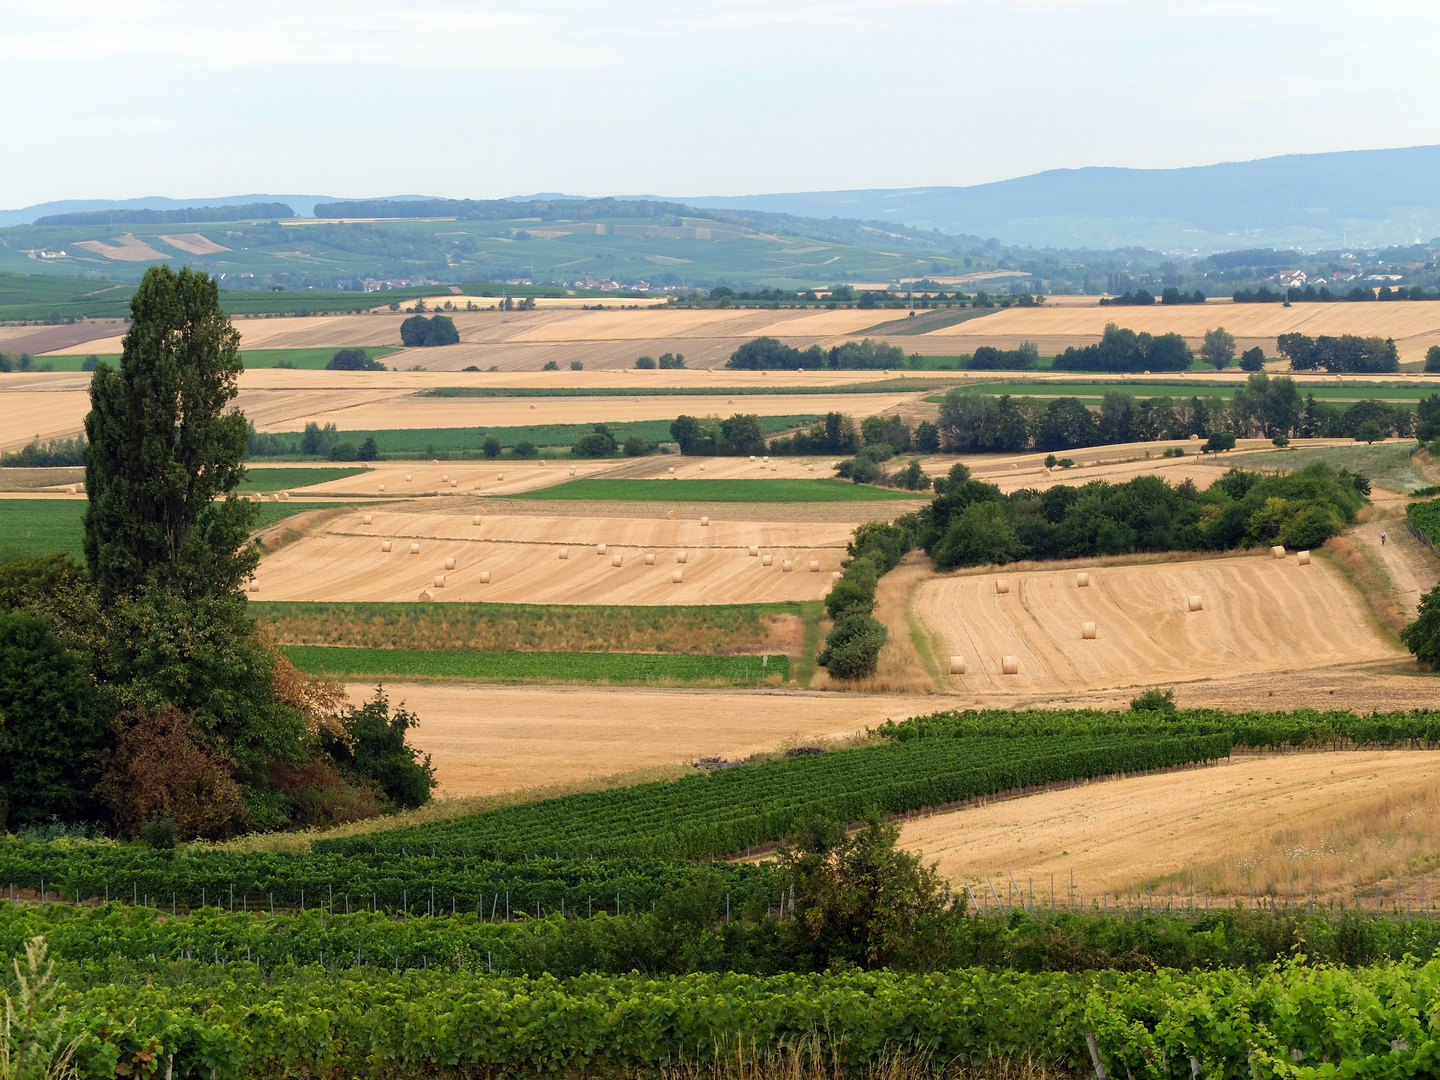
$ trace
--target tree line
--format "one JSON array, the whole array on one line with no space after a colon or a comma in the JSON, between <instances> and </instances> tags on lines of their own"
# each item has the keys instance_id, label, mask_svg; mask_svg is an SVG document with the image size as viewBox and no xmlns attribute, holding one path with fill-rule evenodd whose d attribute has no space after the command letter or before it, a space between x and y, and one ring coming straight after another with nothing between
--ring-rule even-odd
<instances>
[{"instance_id":1,"label":"tree line","mask_svg":"<svg viewBox=\"0 0 1440 1080\"><path fill-rule=\"evenodd\" d=\"M245 588L258 563L259 549L249 538L256 506L233 493L242 482L249 424L232 403L240 371L239 336L220 308L217 282L200 272L150 268L131 301L131 323L118 369L102 361L91 382L84 451L88 500L84 521L84 565L62 554L0 564L0 809L6 827L49 821L101 821L107 829L161 844L194 837L219 838L243 831L328 825L426 801L434 782L429 765L405 745L415 717L378 696L362 708L348 706L340 685L299 673L248 614Z\"/></svg>"},{"instance_id":2,"label":"tree line","mask_svg":"<svg viewBox=\"0 0 1440 1080\"><path fill-rule=\"evenodd\" d=\"M1296 286L1275 290L1263 285L1254 290L1243 288L1235 292L1232 298L1235 303L1360 302L1410 301L1440 301L1440 290L1425 290L1421 285L1393 287L1384 284L1377 290L1367 287L1356 286L1344 293L1332 293L1328 286L1322 284L1318 291L1312 283L1302 287Z\"/></svg>"},{"instance_id":3,"label":"tree line","mask_svg":"<svg viewBox=\"0 0 1440 1080\"><path fill-rule=\"evenodd\" d=\"M1082 558L1138 552L1226 550L1242 546L1282 544L1288 548L1315 548L1353 521L1369 490L1368 478L1318 461L1300 472L1271 476L1232 468L1202 493L1190 478L1174 486L1152 474L1114 485L1098 479L1082 486L1056 485L1046 490L1022 489L1005 496L996 485L973 480L963 462L935 482L937 496L929 506L897 521L942 569L1031 559Z\"/></svg>"},{"instance_id":4,"label":"tree line","mask_svg":"<svg viewBox=\"0 0 1440 1080\"><path fill-rule=\"evenodd\" d=\"M1313 339L1301 333L1288 333L1277 336L1277 350L1290 361L1293 371L1307 371L1322 368L1333 374L1362 373L1392 373L1399 370L1398 352L1393 339L1384 339L1377 336L1364 337L1353 335L1329 336L1323 335Z\"/></svg>"}]
</instances>

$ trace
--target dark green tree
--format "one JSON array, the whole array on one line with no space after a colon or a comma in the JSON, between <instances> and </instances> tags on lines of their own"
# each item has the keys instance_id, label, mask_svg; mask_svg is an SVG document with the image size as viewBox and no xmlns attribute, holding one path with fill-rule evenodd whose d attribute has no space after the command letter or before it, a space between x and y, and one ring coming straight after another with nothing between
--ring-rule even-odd
<instances>
[{"instance_id":1,"label":"dark green tree","mask_svg":"<svg viewBox=\"0 0 1440 1080\"><path fill-rule=\"evenodd\" d=\"M391 805L397 808L414 808L428 802L437 783L429 755L423 755L406 744L406 732L419 724L418 717L401 706L392 711L382 687L377 687L374 698L359 708L349 707L341 720L345 735L327 733L322 736L322 744L342 773L373 784Z\"/></svg>"},{"instance_id":2,"label":"dark green tree","mask_svg":"<svg viewBox=\"0 0 1440 1080\"><path fill-rule=\"evenodd\" d=\"M89 386L92 408L85 421L88 505L85 517L84 553L104 599L160 586L189 598L235 594L258 562L258 552L246 543L254 507L230 493L243 478L248 428L243 413L226 407L235 398L240 370L239 336L220 306L218 286L208 275L184 268L177 274L164 265L148 269L131 302L131 327L123 340L119 371L102 361Z\"/></svg>"}]
</instances>

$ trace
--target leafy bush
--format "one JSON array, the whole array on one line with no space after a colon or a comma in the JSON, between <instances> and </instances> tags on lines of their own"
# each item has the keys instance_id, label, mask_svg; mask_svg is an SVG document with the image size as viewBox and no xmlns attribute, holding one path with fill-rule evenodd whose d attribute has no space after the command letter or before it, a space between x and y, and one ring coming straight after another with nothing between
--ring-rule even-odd
<instances>
[{"instance_id":1,"label":"leafy bush","mask_svg":"<svg viewBox=\"0 0 1440 1080\"><path fill-rule=\"evenodd\" d=\"M386 369L384 364L370 358L363 348L343 348L335 352L332 358L326 365L327 370L355 370L378 371Z\"/></svg>"},{"instance_id":2,"label":"leafy bush","mask_svg":"<svg viewBox=\"0 0 1440 1080\"><path fill-rule=\"evenodd\" d=\"M581 437L572 448L572 453L579 457L598 458L614 456L617 448L616 441L604 425L596 425L595 430Z\"/></svg>"},{"instance_id":3,"label":"leafy bush","mask_svg":"<svg viewBox=\"0 0 1440 1080\"><path fill-rule=\"evenodd\" d=\"M458 344L460 339L454 323L450 317L438 314L429 319L417 314L408 318L401 323L400 329L402 344L407 347L426 347Z\"/></svg>"},{"instance_id":4,"label":"leafy bush","mask_svg":"<svg viewBox=\"0 0 1440 1080\"><path fill-rule=\"evenodd\" d=\"M850 680L873 676L877 668L879 653L889 635L886 627L872 616L856 614L846 617L836 624L827 636L825 649L819 654L818 661L834 678Z\"/></svg>"},{"instance_id":5,"label":"leafy bush","mask_svg":"<svg viewBox=\"0 0 1440 1080\"><path fill-rule=\"evenodd\" d=\"M656 362L654 358L647 355L642 355L636 359L634 366L637 369L651 370L656 368Z\"/></svg>"}]
</instances>

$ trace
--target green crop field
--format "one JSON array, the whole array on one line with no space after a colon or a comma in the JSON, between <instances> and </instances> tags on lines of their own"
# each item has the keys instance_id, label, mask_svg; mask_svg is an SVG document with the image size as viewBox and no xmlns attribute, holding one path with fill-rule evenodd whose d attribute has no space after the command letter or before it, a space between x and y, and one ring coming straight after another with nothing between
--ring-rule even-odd
<instances>
[{"instance_id":1,"label":"green crop field","mask_svg":"<svg viewBox=\"0 0 1440 1080\"><path fill-rule=\"evenodd\" d=\"M796 617L813 624L823 612L819 602L697 606L550 605L479 603L418 604L251 601L251 614L265 623L281 645L317 645L375 649L551 650L561 652L678 653L709 654L757 651L767 636L769 621L777 617Z\"/></svg>"},{"instance_id":2,"label":"green crop field","mask_svg":"<svg viewBox=\"0 0 1440 1080\"><path fill-rule=\"evenodd\" d=\"M88 502L76 499L0 499L0 552L27 556L55 552L69 553L77 559L83 559L83 519ZM315 507L293 503L265 503L255 507L254 529L266 527L282 519Z\"/></svg>"},{"instance_id":3,"label":"green crop field","mask_svg":"<svg viewBox=\"0 0 1440 1080\"><path fill-rule=\"evenodd\" d=\"M269 492L301 488L368 472L365 467L267 467L247 469L245 481L236 489L244 491Z\"/></svg>"},{"instance_id":4,"label":"green crop field","mask_svg":"<svg viewBox=\"0 0 1440 1080\"><path fill-rule=\"evenodd\" d=\"M556 486L515 494L507 497L519 499L628 501L649 502L793 503L851 501L913 501L931 497L921 493L875 487L828 479L776 479L655 480L601 479L579 479Z\"/></svg>"},{"instance_id":5,"label":"green crop field","mask_svg":"<svg viewBox=\"0 0 1440 1080\"><path fill-rule=\"evenodd\" d=\"M460 428L341 430L341 437L357 445L373 437L381 454L390 457L413 455L434 456L440 454L479 454L486 438L494 436L504 448L512 448L522 442L528 442L538 447L570 447L582 436L593 431L596 423ZM619 443L632 436L637 436L652 444L670 441L670 419L630 422L611 422L604 424ZM760 423L767 435L814 423L821 418L813 413L796 415L760 417ZM280 437L298 440L301 432L278 433Z\"/></svg>"},{"instance_id":6,"label":"green crop field","mask_svg":"<svg viewBox=\"0 0 1440 1080\"><path fill-rule=\"evenodd\" d=\"M497 652L290 646L284 650L299 670L351 678L410 678L449 679L494 682L536 682L656 685L756 686L786 681L790 675L788 657L772 654L763 665L761 656L715 656L711 655L590 652Z\"/></svg>"},{"instance_id":7,"label":"green crop field","mask_svg":"<svg viewBox=\"0 0 1440 1080\"><path fill-rule=\"evenodd\" d=\"M1120 380L1077 380L1058 382L1019 380L977 383L967 389L989 395L1072 397L1099 402L1107 391L1120 391L1138 397L1208 397L1229 400L1242 384L1210 381L1179 382L1130 379ZM1338 402L1377 399L1403 404L1412 404L1425 397L1440 392L1440 383L1396 382L1364 382L1311 385L1302 377L1296 381L1301 394L1321 400ZM937 396L926 400L941 402L943 398Z\"/></svg>"},{"instance_id":8,"label":"green crop field","mask_svg":"<svg viewBox=\"0 0 1440 1080\"><path fill-rule=\"evenodd\" d=\"M619 390L609 387L500 387L478 386L440 387L418 392L417 396L450 397L511 398L613 397L620 401L630 401L637 397L658 397L695 398L759 396L801 396L920 392L948 388L968 381L964 375L933 375L895 376L887 379L822 386L772 386L750 385L740 386L638 387ZM697 402L695 407L715 411L714 407Z\"/></svg>"}]
</instances>

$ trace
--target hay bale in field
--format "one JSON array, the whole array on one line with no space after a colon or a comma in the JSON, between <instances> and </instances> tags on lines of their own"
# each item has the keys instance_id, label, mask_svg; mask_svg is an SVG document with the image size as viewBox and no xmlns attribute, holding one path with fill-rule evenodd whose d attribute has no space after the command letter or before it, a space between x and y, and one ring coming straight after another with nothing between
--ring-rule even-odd
<instances>
[{"instance_id":1,"label":"hay bale in field","mask_svg":"<svg viewBox=\"0 0 1440 1080\"><path fill-rule=\"evenodd\" d=\"M773 565L773 555L767 553L762 556L762 565L767 567Z\"/></svg>"},{"instance_id":2,"label":"hay bale in field","mask_svg":"<svg viewBox=\"0 0 1440 1080\"><path fill-rule=\"evenodd\" d=\"M678 520L678 512L674 510L668 511L666 516L668 520Z\"/></svg>"},{"instance_id":3,"label":"hay bale in field","mask_svg":"<svg viewBox=\"0 0 1440 1080\"><path fill-rule=\"evenodd\" d=\"M442 482L447 482L450 478L448 473L442 474L440 478Z\"/></svg>"},{"instance_id":4,"label":"hay bale in field","mask_svg":"<svg viewBox=\"0 0 1440 1080\"><path fill-rule=\"evenodd\" d=\"M677 564L686 564L688 560L688 551L678 551L676 557Z\"/></svg>"},{"instance_id":5,"label":"hay bale in field","mask_svg":"<svg viewBox=\"0 0 1440 1080\"><path fill-rule=\"evenodd\" d=\"M782 562L782 572L787 573L791 572L793 568L793 561L790 559L784 559Z\"/></svg>"},{"instance_id":6,"label":"hay bale in field","mask_svg":"<svg viewBox=\"0 0 1440 1080\"><path fill-rule=\"evenodd\" d=\"M768 455L762 456L762 461L769 464L770 459Z\"/></svg>"},{"instance_id":7,"label":"hay bale in field","mask_svg":"<svg viewBox=\"0 0 1440 1080\"><path fill-rule=\"evenodd\" d=\"M1093 640L1097 638L1097 627L1095 622L1084 622L1082 625L1082 639L1089 640Z\"/></svg>"},{"instance_id":8,"label":"hay bale in field","mask_svg":"<svg viewBox=\"0 0 1440 1080\"><path fill-rule=\"evenodd\" d=\"M255 593L259 591L259 585L258 578L252 578L248 583L248 592Z\"/></svg>"},{"instance_id":9,"label":"hay bale in field","mask_svg":"<svg viewBox=\"0 0 1440 1080\"><path fill-rule=\"evenodd\" d=\"M445 575L435 575L433 582L433 588L443 588L445 584Z\"/></svg>"},{"instance_id":10,"label":"hay bale in field","mask_svg":"<svg viewBox=\"0 0 1440 1080\"><path fill-rule=\"evenodd\" d=\"M438 465L440 460L436 459L432 459L432 465Z\"/></svg>"},{"instance_id":11,"label":"hay bale in field","mask_svg":"<svg viewBox=\"0 0 1440 1080\"><path fill-rule=\"evenodd\" d=\"M458 488L458 480L452 479L450 482L450 488Z\"/></svg>"},{"instance_id":12,"label":"hay bale in field","mask_svg":"<svg viewBox=\"0 0 1440 1080\"><path fill-rule=\"evenodd\" d=\"M965 657L962 655L952 655L949 659L949 673L952 675L962 675L966 673L965 662Z\"/></svg>"},{"instance_id":13,"label":"hay bale in field","mask_svg":"<svg viewBox=\"0 0 1440 1080\"><path fill-rule=\"evenodd\" d=\"M405 482L412 482L412 474L408 473L405 476Z\"/></svg>"},{"instance_id":14,"label":"hay bale in field","mask_svg":"<svg viewBox=\"0 0 1440 1080\"><path fill-rule=\"evenodd\" d=\"M812 472L815 471L815 466L813 463L808 466L808 471Z\"/></svg>"},{"instance_id":15,"label":"hay bale in field","mask_svg":"<svg viewBox=\"0 0 1440 1080\"><path fill-rule=\"evenodd\" d=\"M447 570L455 570L456 561L454 557L446 557L444 561L444 569Z\"/></svg>"},{"instance_id":16,"label":"hay bale in field","mask_svg":"<svg viewBox=\"0 0 1440 1080\"><path fill-rule=\"evenodd\" d=\"M429 589L422 591L419 595L418 600L422 602L429 602L434 600L434 595Z\"/></svg>"},{"instance_id":17,"label":"hay bale in field","mask_svg":"<svg viewBox=\"0 0 1440 1080\"><path fill-rule=\"evenodd\" d=\"M704 464L700 464L702 465L699 465L699 471L704 472L706 467Z\"/></svg>"},{"instance_id":18,"label":"hay bale in field","mask_svg":"<svg viewBox=\"0 0 1440 1080\"><path fill-rule=\"evenodd\" d=\"M418 542L412 542L409 546L409 550L410 554L418 554L420 550L420 546Z\"/></svg>"},{"instance_id":19,"label":"hay bale in field","mask_svg":"<svg viewBox=\"0 0 1440 1080\"><path fill-rule=\"evenodd\" d=\"M66 488L66 493L70 495L77 494L75 485L68 485Z\"/></svg>"},{"instance_id":20,"label":"hay bale in field","mask_svg":"<svg viewBox=\"0 0 1440 1080\"><path fill-rule=\"evenodd\" d=\"M572 476L576 476L576 468L572 466L569 469L568 475Z\"/></svg>"},{"instance_id":21,"label":"hay bale in field","mask_svg":"<svg viewBox=\"0 0 1440 1080\"><path fill-rule=\"evenodd\" d=\"M1090 582L1088 572L1078 572L1076 575L1076 588L1084 588L1089 587Z\"/></svg>"},{"instance_id":22,"label":"hay bale in field","mask_svg":"<svg viewBox=\"0 0 1440 1080\"><path fill-rule=\"evenodd\" d=\"M569 547L560 547L558 554L559 559L564 560L568 560L569 556Z\"/></svg>"},{"instance_id":23,"label":"hay bale in field","mask_svg":"<svg viewBox=\"0 0 1440 1080\"><path fill-rule=\"evenodd\" d=\"M607 552L607 544L601 543L596 545L596 554L599 556L604 556Z\"/></svg>"},{"instance_id":24,"label":"hay bale in field","mask_svg":"<svg viewBox=\"0 0 1440 1080\"><path fill-rule=\"evenodd\" d=\"M843 576L842 571L832 571L830 576L832 581L839 581Z\"/></svg>"},{"instance_id":25,"label":"hay bale in field","mask_svg":"<svg viewBox=\"0 0 1440 1080\"><path fill-rule=\"evenodd\" d=\"M1008 594L1009 590L1009 583L1007 579L996 579L994 585L995 594Z\"/></svg>"},{"instance_id":26,"label":"hay bale in field","mask_svg":"<svg viewBox=\"0 0 1440 1080\"><path fill-rule=\"evenodd\" d=\"M1283 560L1286 554L1284 546L1276 545L1271 547L1270 552L1272 559Z\"/></svg>"},{"instance_id":27,"label":"hay bale in field","mask_svg":"<svg viewBox=\"0 0 1440 1080\"><path fill-rule=\"evenodd\" d=\"M504 473L497 473L497 480L502 481L504 480Z\"/></svg>"},{"instance_id":28,"label":"hay bale in field","mask_svg":"<svg viewBox=\"0 0 1440 1080\"><path fill-rule=\"evenodd\" d=\"M611 558L611 563L612 567L621 567L623 563L623 555L616 553Z\"/></svg>"},{"instance_id":29,"label":"hay bale in field","mask_svg":"<svg viewBox=\"0 0 1440 1080\"><path fill-rule=\"evenodd\" d=\"M382 541L381 547L381 551L387 553L392 550L392 541L387 539L387 540Z\"/></svg>"},{"instance_id":30,"label":"hay bale in field","mask_svg":"<svg viewBox=\"0 0 1440 1080\"><path fill-rule=\"evenodd\" d=\"M380 483L378 487L378 491L383 492L386 490L386 486L384 483Z\"/></svg>"},{"instance_id":31,"label":"hay bale in field","mask_svg":"<svg viewBox=\"0 0 1440 1080\"><path fill-rule=\"evenodd\" d=\"M291 495L286 491L282 491L278 493L277 498L281 501L289 501Z\"/></svg>"},{"instance_id":32,"label":"hay bale in field","mask_svg":"<svg viewBox=\"0 0 1440 1080\"><path fill-rule=\"evenodd\" d=\"M644 565L655 565L655 555L652 553L646 553L644 556Z\"/></svg>"},{"instance_id":33,"label":"hay bale in field","mask_svg":"<svg viewBox=\"0 0 1440 1080\"><path fill-rule=\"evenodd\" d=\"M708 527L710 523L708 516L702 516L700 520L700 525L703 527Z\"/></svg>"},{"instance_id":34,"label":"hay bale in field","mask_svg":"<svg viewBox=\"0 0 1440 1080\"><path fill-rule=\"evenodd\" d=\"M1311 553L1307 550L1303 550L1298 553L1297 558L1298 564L1304 566L1309 565L1311 561Z\"/></svg>"},{"instance_id":35,"label":"hay bale in field","mask_svg":"<svg viewBox=\"0 0 1440 1080\"><path fill-rule=\"evenodd\" d=\"M1001 662L1002 674L1007 675L1018 675L1019 668L1018 659L1015 655L1004 655Z\"/></svg>"},{"instance_id":36,"label":"hay bale in field","mask_svg":"<svg viewBox=\"0 0 1440 1080\"><path fill-rule=\"evenodd\" d=\"M772 463L770 467L771 471L774 472L778 471L778 463Z\"/></svg>"},{"instance_id":37,"label":"hay bale in field","mask_svg":"<svg viewBox=\"0 0 1440 1080\"><path fill-rule=\"evenodd\" d=\"M667 468L667 473L671 475L675 474L676 470L673 466Z\"/></svg>"},{"instance_id":38,"label":"hay bale in field","mask_svg":"<svg viewBox=\"0 0 1440 1080\"><path fill-rule=\"evenodd\" d=\"M368 526L373 523L373 519L372 515L367 513L367 514L362 515L362 524Z\"/></svg>"},{"instance_id":39,"label":"hay bale in field","mask_svg":"<svg viewBox=\"0 0 1440 1080\"><path fill-rule=\"evenodd\" d=\"M486 571L481 571L479 576L481 584L487 585L491 583L491 571L485 570Z\"/></svg>"},{"instance_id":40,"label":"hay bale in field","mask_svg":"<svg viewBox=\"0 0 1440 1080\"><path fill-rule=\"evenodd\" d=\"M749 456L749 460L752 464L757 460L755 455L751 454Z\"/></svg>"},{"instance_id":41,"label":"hay bale in field","mask_svg":"<svg viewBox=\"0 0 1440 1080\"><path fill-rule=\"evenodd\" d=\"M818 573L820 570L820 564L818 560L811 560L809 564L810 573Z\"/></svg>"},{"instance_id":42,"label":"hay bale in field","mask_svg":"<svg viewBox=\"0 0 1440 1080\"><path fill-rule=\"evenodd\" d=\"M751 557L757 557L759 554L759 548L755 545L750 545L748 548L748 555Z\"/></svg>"},{"instance_id":43,"label":"hay bale in field","mask_svg":"<svg viewBox=\"0 0 1440 1080\"><path fill-rule=\"evenodd\" d=\"M537 467L542 468L547 467L547 462L542 459L537 462Z\"/></svg>"},{"instance_id":44,"label":"hay bale in field","mask_svg":"<svg viewBox=\"0 0 1440 1080\"><path fill-rule=\"evenodd\" d=\"M1018 470L1018 466L1019 467L1017 463L1012 463L1009 467L1013 470Z\"/></svg>"},{"instance_id":45,"label":"hay bale in field","mask_svg":"<svg viewBox=\"0 0 1440 1080\"><path fill-rule=\"evenodd\" d=\"M482 516L479 512L472 516L472 526L479 526L482 522Z\"/></svg>"},{"instance_id":46,"label":"hay bale in field","mask_svg":"<svg viewBox=\"0 0 1440 1080\"><path fill-rule=\"evenodd\" d=\"M1187 603L1188 611L1193 612L1197 612L1203 610L1203 604L1202 597L1197 594L1190 594L1187 599Z\"/></svg>"},{"instance_id":47,"label":"hay bale in field","mask_svg":"<svg viewBox=\"0 0 1440 1080\"><path fill-rule=\"evenodd\" d=\"M673 571L672 572L671 579L672 583L683 583L683 576L684 572L678 569Z\"/></svg>"},{"instance_id":48,"label":"hay bale in field","mask_svg":"<svg viewBox=\"0 0 1440 1080\"><path fill-rule=\"evenodd\" d=\"M537 406L533 403L529 405L529 409L531 410L535 410Z\"/></svg>"}]
</instances>

